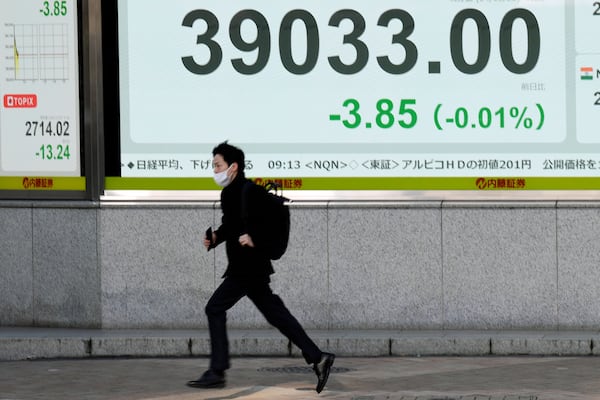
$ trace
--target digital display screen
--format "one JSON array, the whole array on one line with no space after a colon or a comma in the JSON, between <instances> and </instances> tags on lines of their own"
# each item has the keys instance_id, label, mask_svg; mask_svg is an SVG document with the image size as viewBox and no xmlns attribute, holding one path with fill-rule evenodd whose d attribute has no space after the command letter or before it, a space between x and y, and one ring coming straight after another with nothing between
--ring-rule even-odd
<instances>
[{"instance_id":1,"label":"digital display screen","mask_svg":"<svg viewBox=\"0 0 600 400\"><path fill-rule=\"evenodd\" d=\"M77 2L72 0L45 1L41 0L0 1L0 184L2 188L10 187L11 179L17 177L16 189L60 189L59 181L47 177L81 177L80 140L80 95L79 78L78 17Z\"/></svg>"},{"instance_id":2,"label":"digital display screen","mask_svg":"<svg viewBox=\"0 0 600 400\"><path fill-rule=\"evenodd\" d=\"M159 178L211 177L211 148L225 140L244 149L247 156L247 176L281 178L293 189L311 189L312 177L341 183L364 178L424 178L474 178L462 189L475 189L504 180L504 189L527 189L527 177L597 177L600 170L600 3L592 0L465 0L285 1L205 1L181 0L168 4L158 0L118 0L121 176ZM548 189L563 189L558 182Z\"/></svg>"}]
</instances>

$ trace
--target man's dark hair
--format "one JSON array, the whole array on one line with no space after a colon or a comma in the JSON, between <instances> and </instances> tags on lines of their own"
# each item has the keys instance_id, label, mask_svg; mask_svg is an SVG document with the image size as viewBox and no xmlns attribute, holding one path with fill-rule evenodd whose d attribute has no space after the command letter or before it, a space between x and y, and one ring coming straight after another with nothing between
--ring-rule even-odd
<instances>
[{"instance_id":1,"label":"man's dark hair","mask_svg":"<svg viewBox=\"0 0 600 400\"><path fill-rule=\"evenodd\" d=\"M238 172L243 173L245 166L245 157L244 152L240 149L227 143L227 141L225 141L216 146L212 151L213 157L218 154L222 156L226 163L231 166L234 162L238 164Z\"/></svg>"}]
</instances>

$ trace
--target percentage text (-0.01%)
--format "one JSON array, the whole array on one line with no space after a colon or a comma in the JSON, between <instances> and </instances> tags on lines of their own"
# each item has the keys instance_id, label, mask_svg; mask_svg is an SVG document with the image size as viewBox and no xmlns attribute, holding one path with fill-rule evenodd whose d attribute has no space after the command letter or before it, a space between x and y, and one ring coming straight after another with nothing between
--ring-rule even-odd
<instances>
[{"instance_id":1,"label":"percentage text (-0.01%)","mask_svg":"<svg viewBox=\"0 0 600 400\"><path fill-rule=\"evenodd\" d=\"M545 123L545 112L543 106L537 102L533 111L527 106L520 106L500 107L495 110L489 107L482 107L474 112L465 107L458 107L454 109L449 113L445 112L444 105L440 103L437 106L434 113L434 122L437 129L442 131L447 128L470 129L488 129L493 128L523 130L541 130Z\"/></svg>"}]
</instances>

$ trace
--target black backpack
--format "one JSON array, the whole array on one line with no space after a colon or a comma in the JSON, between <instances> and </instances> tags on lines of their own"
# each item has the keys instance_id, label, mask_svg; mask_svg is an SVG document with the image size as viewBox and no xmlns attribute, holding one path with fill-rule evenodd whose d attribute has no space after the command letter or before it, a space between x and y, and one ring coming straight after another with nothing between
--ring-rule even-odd
<instances>
[{"instance_id":1,"label":"black backpack","mask_svg":"<svg viewBox=\"0 0 600 400\"><path fill-rule=\"evenodd\" d=\"M263 198L265 203L261 206L262 215L257 216L261 221L260 223L263 229L261 230L265 246L266 253L271 260L277 260L281 258L287 249L289 239L290 225L290 216L288 204L289 200L282 195L280 187L277 183L270 182L263 186L248 181L244 187L242 197L242 215L244 220L248 223L248 213L246 197L250 185L255 185L265 191Z\"/></svg>"}]
</instances>

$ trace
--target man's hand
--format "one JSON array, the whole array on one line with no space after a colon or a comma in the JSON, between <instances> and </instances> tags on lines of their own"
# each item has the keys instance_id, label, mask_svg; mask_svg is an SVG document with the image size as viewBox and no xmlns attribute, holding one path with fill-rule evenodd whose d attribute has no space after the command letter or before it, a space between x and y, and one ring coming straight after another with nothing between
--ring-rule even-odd
<instances>
[{"instance_id":1,"label":"man's hand","mask_svg":"<svg viewBox=\"0 0 600 400\"><path fill-rule=\"evenodd\" d=\"M211 244L212 243L216 243L217 237L216 239L216 235L213 231L212 233L212 242L206 237L204 238L203 243L206 249L208 250Z\"/></svg>"},{"instance_id":2,"label":"man's hand","mask_svg":"<svg viewBox=\"0 0 600 400\"><path fill-rule=\"evenodd\" d=\"M243 246L245 246L253 248L254 246L254 244L251 237L247 234L244 234L239 237L239 243Z\"/></svg>"}]
</instances>

